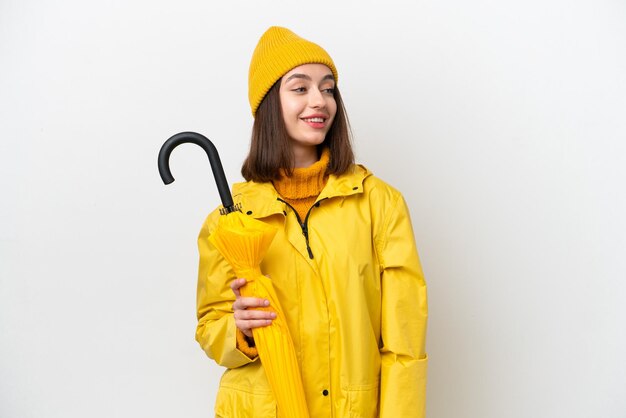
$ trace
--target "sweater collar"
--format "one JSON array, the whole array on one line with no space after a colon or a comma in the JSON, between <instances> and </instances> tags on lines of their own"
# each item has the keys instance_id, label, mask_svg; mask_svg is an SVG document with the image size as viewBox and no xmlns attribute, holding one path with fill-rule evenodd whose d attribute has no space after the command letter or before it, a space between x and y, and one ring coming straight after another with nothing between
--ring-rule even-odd
<instances>
[{"instance_id":1,"label":"sweater collar","mask_svg":"<svg viewBox=\"0 0 626 418\"><path fill-rule=\"evenodd\" d=\"M327 181L328 177L326 173L330 158L330 152L328 148L324 148L318 161L306 168L295 168L290 176L286 175L285 170L281 170L281 176L279 180L273 182L273 185L281 196L288 199L300 199L316 197L321 193Z\"/></svg>"}]
</instances>

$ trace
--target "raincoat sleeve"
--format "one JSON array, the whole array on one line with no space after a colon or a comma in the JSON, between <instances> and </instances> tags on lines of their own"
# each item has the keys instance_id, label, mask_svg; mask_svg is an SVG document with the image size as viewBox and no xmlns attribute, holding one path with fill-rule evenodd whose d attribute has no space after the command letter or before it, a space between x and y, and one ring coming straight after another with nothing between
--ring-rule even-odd
<instances>
[{"instance_id":1,"label":"raincoat sleeve","mask_svg":"<svg viewBox=\"0 0 626 418\"><path fill-rule=\"evenodd\" d=\"M397 195L382 226L381 238L377 242L382 274L381 280L382 292L382 326L381 333L382 345L381 351L380 418L423 418L425 414L425 407L427 360L425 349L425 340L427 320L427 298L426 287L415 243L409 212L405 202L401 195Z\"/></svg>"},{"instance_id":2,"label":"raincoat sleeve","mask_svg":"<svg viewBox=\"0 0 626 418\"><path fill-rule=\"evenodd\" d=\"M232 307L235 297L229 283L236 277L230 266L208 239L211 231L216 224L220 213L212 213L206 220L199 234L198 240L199 256L199 264L197 294L197 315L198 323L196 331L196 339L208 356L216 361L219 365L229 368L237 368L257 360L249 357L237 347L237 330L233 314Z\"/></svg>"}]
</instances>

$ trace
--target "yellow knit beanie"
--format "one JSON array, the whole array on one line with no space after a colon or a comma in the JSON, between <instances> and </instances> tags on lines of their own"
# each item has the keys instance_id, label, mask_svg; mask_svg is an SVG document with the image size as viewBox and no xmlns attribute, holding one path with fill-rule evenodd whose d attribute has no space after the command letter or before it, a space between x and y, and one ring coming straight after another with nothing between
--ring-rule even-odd
<instances>
[{"instance_id":1,"label":"yellow knit beanie","mask_svg":"<svg viewBox=\"0 0 626 418\"><path fill-rule=\"evenodd\" d=\"M249 72L249 100L253 117L254 117L259 106L265 96L274 83L290 70L300 65L311 63L318 63L327 65L331 70L337 83L338 74L332 58L323 48L316 44L300 37L288 29L282 27L272 26L261 37L255 49L251 60Z\"/></svg>"}]
</instances>

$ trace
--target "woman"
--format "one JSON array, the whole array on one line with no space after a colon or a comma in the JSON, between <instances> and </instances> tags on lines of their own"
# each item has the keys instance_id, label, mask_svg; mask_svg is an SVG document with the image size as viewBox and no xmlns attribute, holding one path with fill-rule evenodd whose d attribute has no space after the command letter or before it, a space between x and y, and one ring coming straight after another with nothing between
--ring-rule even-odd
<instances>
[{"instance_id":1,"label":"woman","mask_svg":"<svg viewBox=\"0 0 626 418\"><path fill-rule=\"evenodd\" d=\"M279 228L260 269L271 278L285 313L300 365L310 417L378 417L401 418L424 416L427 356L424 350L427 314L426 289L415 245L408 211L401 193L374 176L365 167L354 164L346 116L337 85L338 73L327 51L284 28L272 27L263 34L254 52L249 71L249 96L254 122L250 152L241 169L246 182L233 186L233 197L244 213ZM210 358L228 369L222 377L215 407L217 417L276 417L276 406L252 339L252 328L270 325L274 314L254 309L268 305L266 300L242 297L239 292L246 278L235 278L232 269L207 239L220 217L216 211L206 219L199 236L198 324L196 338Z\"/></svg>"}]
</instances>

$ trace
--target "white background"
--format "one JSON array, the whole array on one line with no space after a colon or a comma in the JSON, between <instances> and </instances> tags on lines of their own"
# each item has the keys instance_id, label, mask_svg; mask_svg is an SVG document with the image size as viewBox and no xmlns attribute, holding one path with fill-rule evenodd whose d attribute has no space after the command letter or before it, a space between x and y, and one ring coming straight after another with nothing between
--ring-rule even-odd
<instances>
[{"instance_id":1,"label":"white background","mask_svg":"<svg viewBox=\"0 0 626 418\"><path fill-rule=\"evenodd\" d=\"M428 416L432 418L623 418L626 411L626 4L616 0L493 1L383 1L293 3L285 1L159 1L0 0L0 417L9 418L210 417L221 369L208 359L195 341L196 236L206 214L220 202L202 149L184 144L172 154L172 171L177 181L166 188L157 174L156 157L162 142L179 131L192 130L205 134L217 144L230 183L241 180L239 169L247 150L252 120L247 101L247 73L250 56L261 33L271 25L283 25L327 48L341 73L339 82L353 127L358 160L404 193L410 206L416 237L430 291Z\"/></svg>"}]
</instances>

